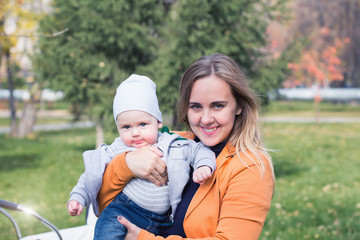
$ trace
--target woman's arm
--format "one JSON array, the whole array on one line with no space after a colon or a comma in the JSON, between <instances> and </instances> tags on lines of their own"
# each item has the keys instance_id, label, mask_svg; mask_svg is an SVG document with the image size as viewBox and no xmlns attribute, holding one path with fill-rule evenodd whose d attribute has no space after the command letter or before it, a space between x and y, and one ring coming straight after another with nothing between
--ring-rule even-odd
<instances>
[{"instance_id":1,"label":"woman's arm","mask_svg":"<svg viewBox=\"0 0 360 240\"><path fill-rule=\"evenodd\" d=\"M145 147L132 152L128 152L117 155L110 163L105 170L103 177L102 186L98 194L98 199L100 212L119 194L131 178L136 177L147 179L157 185L162 185L166 184L167 180L166 165L164 161L160 159L161 152L157 148L151 147Z\"/></svg>"}]
</instances>

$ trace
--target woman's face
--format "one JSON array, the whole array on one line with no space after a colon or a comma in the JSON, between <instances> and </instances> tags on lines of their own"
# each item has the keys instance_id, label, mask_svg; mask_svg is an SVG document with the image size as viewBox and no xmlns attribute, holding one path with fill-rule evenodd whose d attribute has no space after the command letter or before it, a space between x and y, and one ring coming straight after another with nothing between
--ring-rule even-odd
<instances>
[{"instance_id":1,"label":"woman's face","mask_svg":"<svg viewBox=\"0 0 360 240\"><path fill-rule=\"evenodd\" d=\"M232 93L229 85L223 80L213 75L195 81L190 94L189 107L187 114L188 119L191 129L198 138L207 146L213 146L228 139L230 133L233 127L235 116L241 113L241 108L237 106L235 98Z\"/></svg>"}]
</instances>

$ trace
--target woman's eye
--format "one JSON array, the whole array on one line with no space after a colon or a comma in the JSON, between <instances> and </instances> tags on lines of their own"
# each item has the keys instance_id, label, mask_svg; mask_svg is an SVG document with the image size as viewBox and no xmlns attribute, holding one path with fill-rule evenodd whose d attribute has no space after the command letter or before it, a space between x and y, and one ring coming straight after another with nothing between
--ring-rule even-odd
<instances>
[{"instance_id":1,"label":"woman's eye","mask_svg":"<svg viewBox=\"0 0 360 240\"><path fill-rule=\"evenodd\" d=\"M215 104L213 107L213 108L218 110L224 108L224 105L222 104Z\"/></svg>"},{"instance_id":2,"label":"woman's eye","mask_svg":"<svg viewBox=\"0 0 360 240\"><path fill-rule=\"evenodd\" d=\"M200 105L194 104L193 104L189 106L190 109L195 110L199 110L201 108Z\"/></svg>"}]
</instances>

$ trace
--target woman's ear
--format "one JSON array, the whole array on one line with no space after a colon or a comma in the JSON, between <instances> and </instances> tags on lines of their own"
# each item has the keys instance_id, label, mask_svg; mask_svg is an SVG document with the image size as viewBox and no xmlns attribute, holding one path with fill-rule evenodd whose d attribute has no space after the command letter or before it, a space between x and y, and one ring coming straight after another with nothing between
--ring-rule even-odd
<instances>
[{"instance_id":1,"label":"woman's ear","mask_svg":"<svg viewBox=\"0 0 360 240\"><path fill-rule=\"evenodd\" d=\"M236 115L240 115L242 111L242 108L240 107L238 107L236 111Z\"/></svg>"}]
</instances>

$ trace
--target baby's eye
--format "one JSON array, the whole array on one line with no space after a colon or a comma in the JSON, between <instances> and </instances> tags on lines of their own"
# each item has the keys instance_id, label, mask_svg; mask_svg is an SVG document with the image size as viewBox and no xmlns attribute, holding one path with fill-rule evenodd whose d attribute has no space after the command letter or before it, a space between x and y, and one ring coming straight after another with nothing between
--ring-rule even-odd
<instances>
[{"instance_id":1,"label":"baby's eye","mask_svg":"<svg viewBox=\"0 0 360 240\"><path fill-rule=\"evenodd\" d=\"M148 124L144 123L140 123L141 128L142 127L144 127Z\"/></svg>"},{"instance_id":2,"label":"baby's eye","mask_svg":"<svg viewBox=\"0 0 360 240\"><path fill-rule=\"evenodd\" d=\"M121 128L126 129L130 129L130 126L129 125L125 125Z\"/></svg>"}]
</instances>

